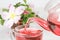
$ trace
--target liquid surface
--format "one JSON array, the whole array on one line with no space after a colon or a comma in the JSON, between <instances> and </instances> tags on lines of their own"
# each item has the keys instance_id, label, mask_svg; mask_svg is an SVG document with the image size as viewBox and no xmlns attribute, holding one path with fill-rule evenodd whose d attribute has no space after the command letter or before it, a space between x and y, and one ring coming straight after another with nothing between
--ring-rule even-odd
<instances>
[{"instance_id":1,"label":"liquid surface","mask_svg":"<svg viewBox=\"0 0 60 40\"><path fill-rule=\"evenodd\" d=\"M42 35L41 30L31 29L32 28L28 29L30 28L26 28L26 30L24 29L22 29L19 31L20 35L18 33L16 36L16 40L41 40L42 39Z\"/></svg>"}]
</instances>

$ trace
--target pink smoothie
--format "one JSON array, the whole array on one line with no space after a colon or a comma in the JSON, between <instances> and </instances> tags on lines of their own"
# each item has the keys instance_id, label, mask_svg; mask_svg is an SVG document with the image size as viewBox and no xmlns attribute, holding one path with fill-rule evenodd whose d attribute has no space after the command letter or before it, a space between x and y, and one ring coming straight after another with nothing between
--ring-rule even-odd
<instances>
[{"instance_id":1,"label":"pink smoothie","mask_svg":"<svg viewBox=\"0 0 60 40\"><path fill-rule=\"evenodd\" d=\"M42 31L40 30L35 29L31 28L26 28L26 31L23 27L23 29L21 29L17 32L19 33L14 34L16 35L16 40L42 40Z\"/></svg>"}]
</instances>

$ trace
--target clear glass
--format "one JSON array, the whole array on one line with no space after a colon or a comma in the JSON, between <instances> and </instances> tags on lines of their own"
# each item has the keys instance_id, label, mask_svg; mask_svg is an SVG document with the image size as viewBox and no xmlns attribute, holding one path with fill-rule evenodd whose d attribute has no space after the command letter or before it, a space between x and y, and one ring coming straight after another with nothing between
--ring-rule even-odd
<instances>
[{"instance_id":1,"label":"clear glass","mask_svg":"<svg viewBox=\"0 0 60 40\"><path fill-rule=\"evenodd\" d=\"M13 30L14 34L14 36L15 40L42 40L42 30L41 30L34 28L28 28L30 27L26 28L26 31L23 27L22 29L20 25L19 27L17 27Z\"/></svg>"},{"instance_id":2,"label":"clear glass","mask_svg":"<svg viewBox=\"0 0 60 40\"><path fill-rule=\"evenodd\" d=\"M53 33L60 36L60 0L50 0L46 6L45 9L48 13L48 17L47 20L50 25L50 27L49 27Z\"/></svg>"},{"instance_id":3,"label":"clear glass","mask_svg":"<svg viewBox=\"0 0 60 40\"><path fill-rule=\"evenodd\" d=\"M60 26L60 0L50 0L47 5L46 4L45 11L46 9L49 14L48 17L48 21L52 22L56 24L59 24Z\"/></svg>"},{"instance_id":4,"label":"clear glass","mask_svg":"<svg viewBox=\"0 0 60 40\"><path fill-rule=\"evenodd\" d=\"M48 18L47 18L49 23L51 24L53 24L60 25L60 0L50 0L46 6L45 9L48 13ZM51 22L52 22L53 23L51 23Z\"/></svg>"}]
</instances>

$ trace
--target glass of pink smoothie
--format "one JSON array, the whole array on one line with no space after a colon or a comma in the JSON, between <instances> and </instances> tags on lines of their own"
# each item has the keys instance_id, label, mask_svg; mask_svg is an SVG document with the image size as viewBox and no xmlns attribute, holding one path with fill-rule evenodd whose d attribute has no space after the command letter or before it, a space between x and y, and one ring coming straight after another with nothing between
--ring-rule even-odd
<instances>
[{"instance_id":1,"label":"glass of pink smoothie","mask_svg":"<svg viewBox=\"0 0 60 40\"><path fill-rule=\"evenodd\" d=\"M19 29L21 28L16 27L14 31L15 37L16 40L42 40L42 31L34 28L26 28L26 31L25 28Z\"/></svg>"}]
</instances>

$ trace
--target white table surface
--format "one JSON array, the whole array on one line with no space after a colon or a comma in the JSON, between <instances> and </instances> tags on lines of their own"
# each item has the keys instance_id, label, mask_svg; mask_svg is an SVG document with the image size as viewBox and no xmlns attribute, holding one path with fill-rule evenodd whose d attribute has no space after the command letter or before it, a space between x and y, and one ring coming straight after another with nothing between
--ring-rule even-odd
<instances>
[{"instance_id":1,"label":"white table surface","mask_svg":"<svg viewBox=\"0 0 60 40\"><path fill-rule=\"evenodd\" d=\"M48 13L45 12L44 9L45 6L49 0L30 0L29 3L30 1L35 2L32 4L35 4L36 8L37 12L38 10L38 15L43 18L46 19L48 14ZM60 36L57 36L55 35L51 32L44 30L43 32L43 36L42 40L60 40ZM11 40L11 38L9 32L10 30L9 29L1 28L0 29L0 40ZM13 3L13 4L19 1L22 1L20 0L16 1L18 0L0 0L0 9L4 7L7 7L9 5L7 4ZM36 27L34 23L33 26L34 24L35 28L39 28L41 27Z\"/></svg>"}]
</instances>

